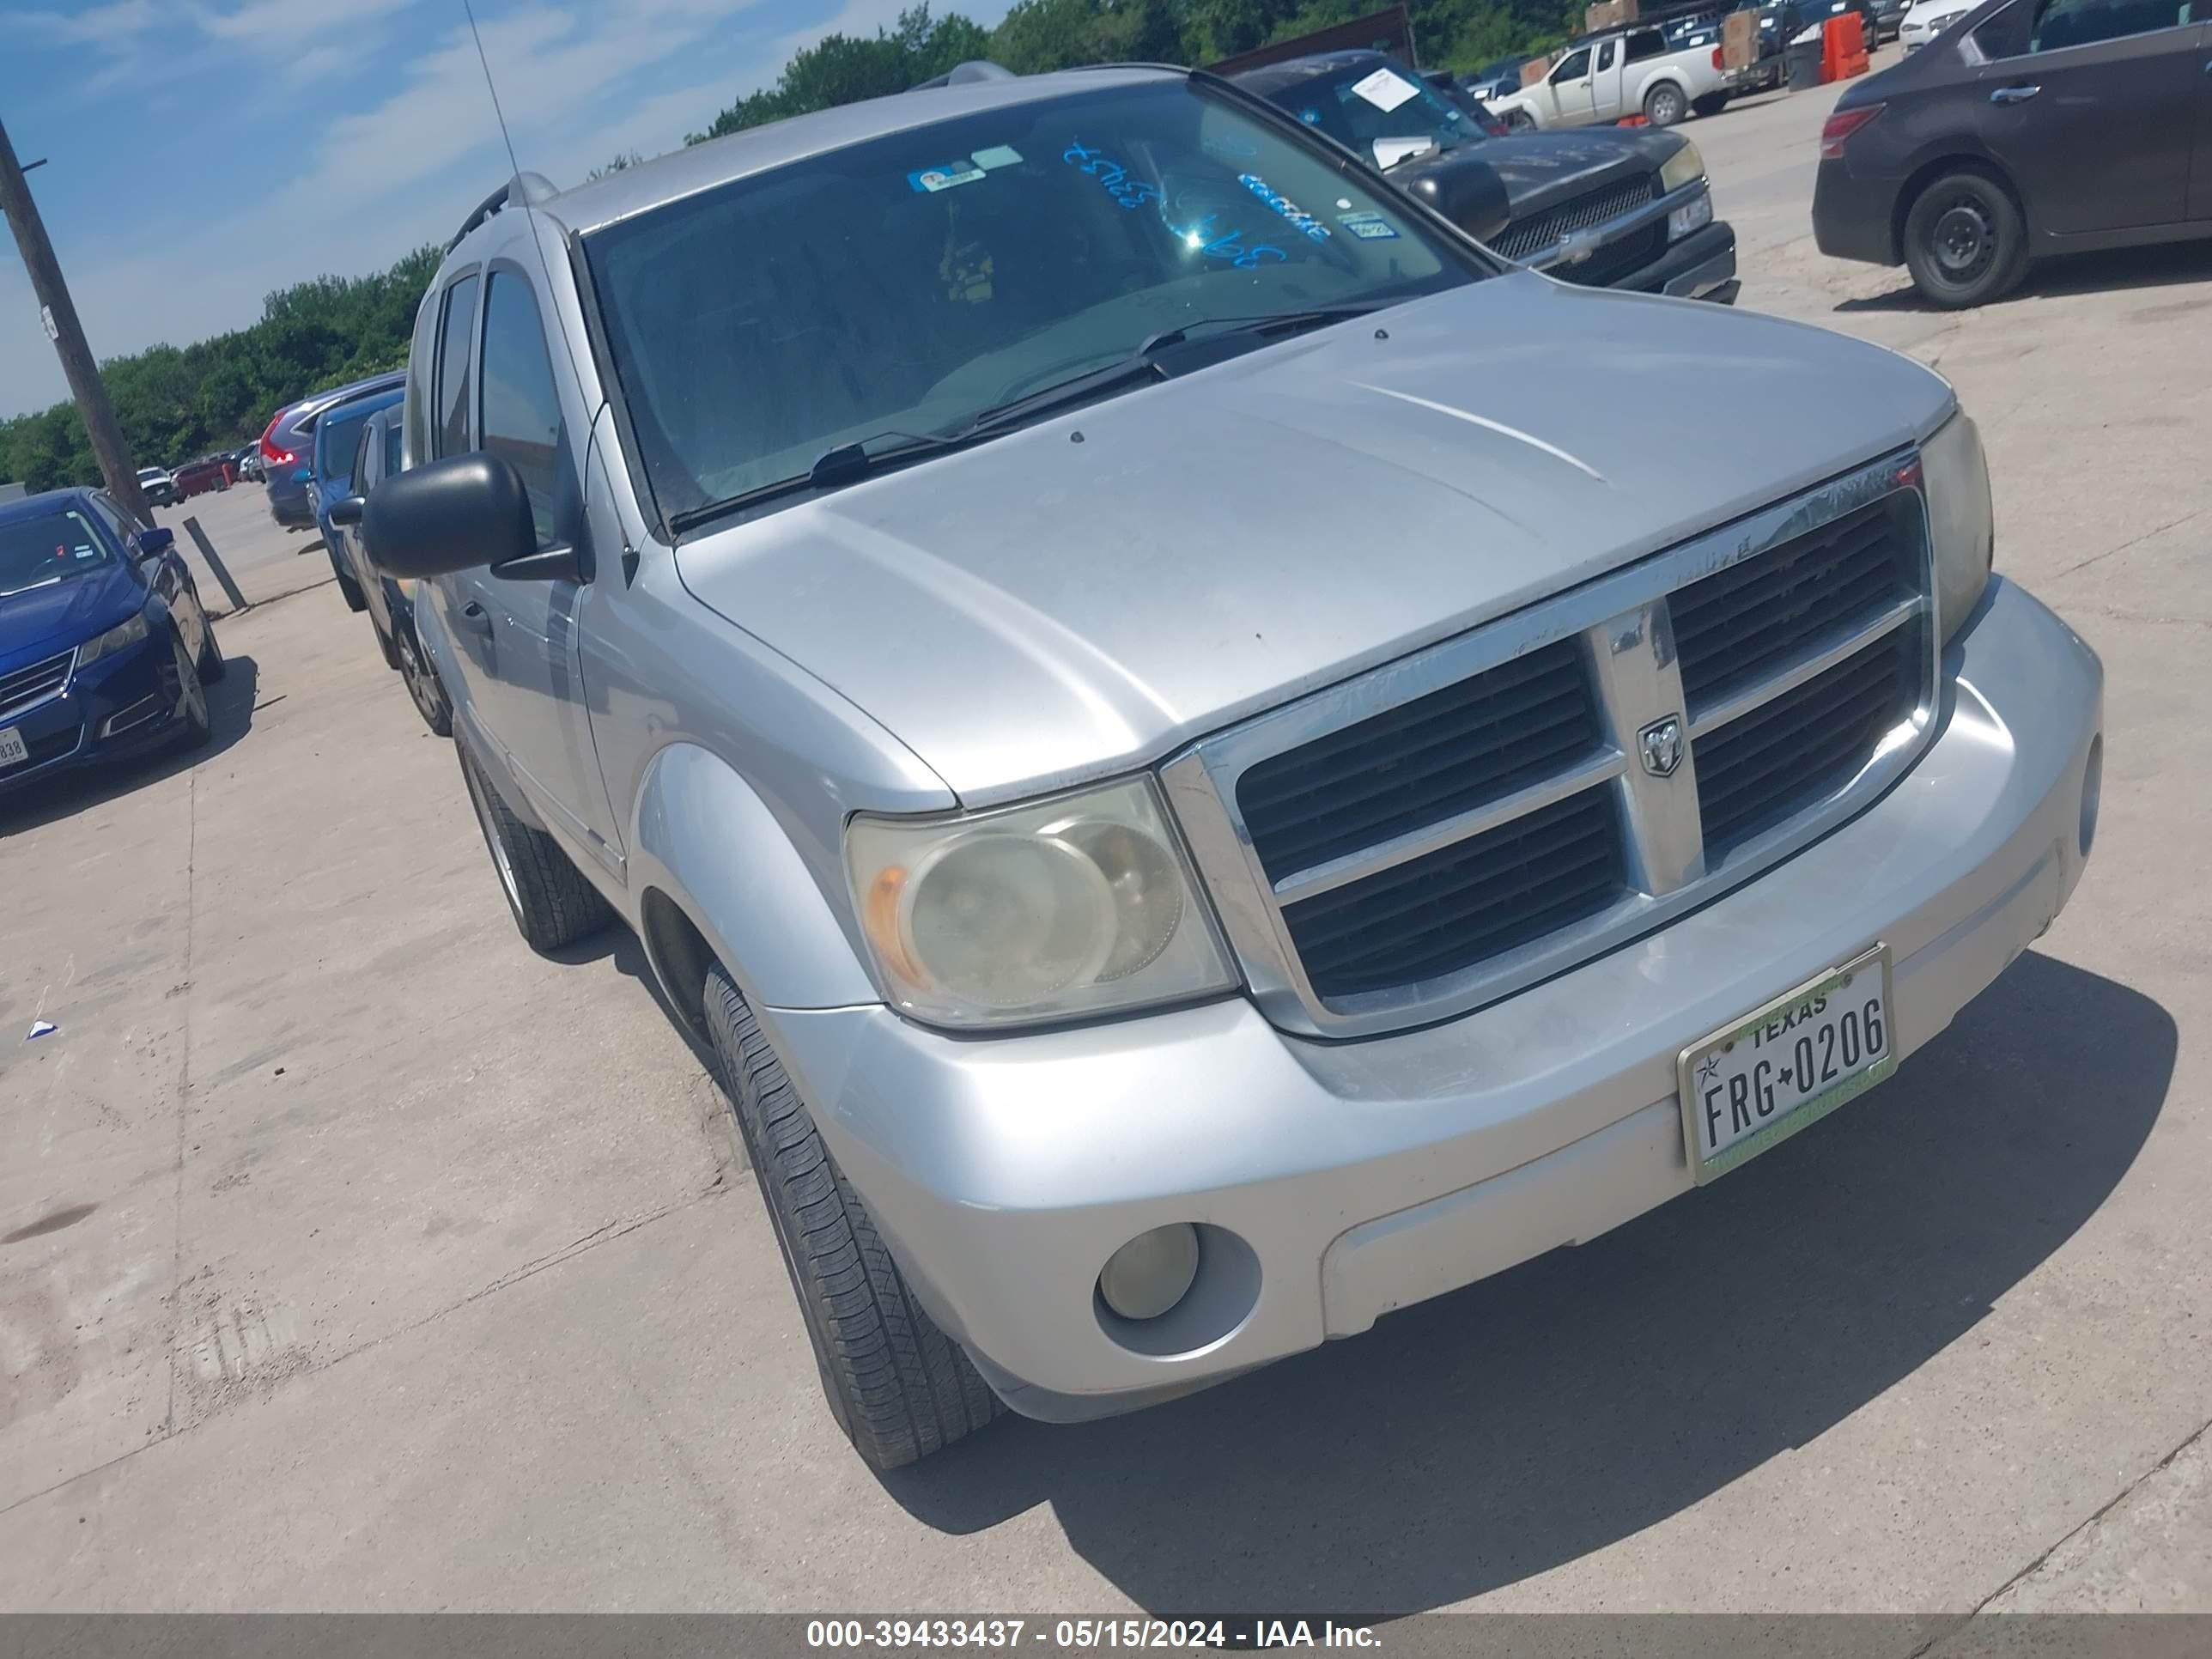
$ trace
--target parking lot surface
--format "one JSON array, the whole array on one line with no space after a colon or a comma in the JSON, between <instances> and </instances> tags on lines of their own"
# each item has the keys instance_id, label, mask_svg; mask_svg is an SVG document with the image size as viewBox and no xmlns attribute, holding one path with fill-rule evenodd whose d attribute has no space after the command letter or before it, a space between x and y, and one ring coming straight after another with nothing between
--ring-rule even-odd
<instances>
[{"instance_id":1,"label":"parking lot surface","mask_svg":"<svg viewBox=\"0 0 2212 1659\"><path fill-rule=\"evenodd\" d=\"M767 1223L702 1060L658 1006L635 941L616 931L552 963L515 937L445 743L428 736L359 618L325 585L229 618L210 749L0 806L0 1608L1250 1610L2212 1610L2212 895L2202 876L2212 709L2212 248L2106 256L2039 271L2006 303L1961 316L1919 309L1902 274L1823 261L1806 218L1826 92L1769 98L1691 125L1741 241L1745 305L1866 336L1936 365L1980 420L1995 477L2000 567L2057 607L2103 654L2110 678L2103 823L2084 883L2054 929L1894 1080L1727 1180L1601 1238L1385 1320L1371 1333L1149 1413L1073 1429L1013 1421L900 1476L872 1477L833 1427ZM312 540L256 527L251 487L194 509L259 597L328 571ZM1700 443L1655 405L1654 441Z\"/></svg>"}]
</instances>

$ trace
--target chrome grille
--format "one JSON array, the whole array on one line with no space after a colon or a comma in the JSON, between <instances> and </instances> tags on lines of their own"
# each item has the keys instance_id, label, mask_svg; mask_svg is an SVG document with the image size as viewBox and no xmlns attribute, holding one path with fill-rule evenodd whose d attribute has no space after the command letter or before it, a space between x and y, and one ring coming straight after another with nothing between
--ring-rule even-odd
<instances>
[{"instance_id":1,"label":"chrome grille","mask_svg":"<svg viewBox=\"0 0 2212 1659\"><path fill-rule=\"evenodd\" d=\"M76 653L74 648L0 676L0 720L15 714L58 692L67 682Z\"/></svg>"},{"instance_id":2,"label":"chrome grille","mask_svg":"<svg viewBox=\"0 0 2212 1659\"><path fill-rule=\"evenodd\" d=\"M1164 767L1161 775L1259 1005L1279 1025L1322 1035L1362 1035L1441 1018L1490 1001L1637 936L1798 850L1873 798L1916 759L1929 732L1936 667L1925 513L1909 451L1199 744Z\"/></svg>"},{"instance_id":3,"label":"chrome grille","mask_svg":"<svg viewBox=\"0 0 2212 1659\"><path fill-rule=\"evenodd\" d=\"M1509 226L1492 245L1495 252L1510 259L1524 262L1537 259L1571 234L1598 226L1653 201L1658 182L1656 175L1647 175L1595 191Z\"/></svg>"}]
</instances>

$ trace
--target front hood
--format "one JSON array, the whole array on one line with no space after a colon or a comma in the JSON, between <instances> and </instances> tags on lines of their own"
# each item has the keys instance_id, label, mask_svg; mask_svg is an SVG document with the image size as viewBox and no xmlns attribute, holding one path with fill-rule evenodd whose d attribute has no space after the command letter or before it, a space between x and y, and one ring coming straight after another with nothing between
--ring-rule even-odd
<instances>
[{"instance_id":1,"label":"front hood","mask_svg":"<svg viewBox=\"0 0 2212 1659\"><path fill-rule=\"evenodd\" d=\"M1505 185L1515 218L1519 221L1589 191L1630 178L1654 174L1683 141L1669 136L1598 130L1520 133L1446 153L1427 161L1402 164L1389 173L1392 179L1453 165L1462 157L1479 161L1492 167Z\"/></svg>"},{"instance_id":2,"label":"front hood","mask_svg":"<svg viewBox=\"0 0 2212 1659\"><path fill-rule=\"evenodd\" d=\"M0 597L0 673L70 647L122 621L136 611L140 595L119 566L111 565L103 571L67 576L57 583Z\"/></svg>"},{"instance_id":3,"label":"front hood","mask_svg":"<svg viewBox=\"0 0 2212 1659\"><path fill-rule=\"evenodd\" d=\"M1520 273L1468 287L1300 337L685 544L677 556L683 581L705 605L766 641L882 722L971 805L1040 791L1157 759L1204 732L1499 616L1815 483L1932 431L1953 405L1948 386L1909 359L1825 331L1734 309L1569 287Z\"/></svg>"}]
</instances>

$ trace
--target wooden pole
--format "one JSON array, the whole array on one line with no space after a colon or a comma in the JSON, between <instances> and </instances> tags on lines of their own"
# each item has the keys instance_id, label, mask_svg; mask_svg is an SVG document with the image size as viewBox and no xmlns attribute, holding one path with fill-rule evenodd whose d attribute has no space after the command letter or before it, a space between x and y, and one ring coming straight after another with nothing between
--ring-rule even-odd
<instances>
[{"instance_id":1,"label":"wooden pole","mask_svg":"<svg viewBox=\"0 0 2212 1659\"><path fill-rule=\"evenodd\" d=\"M42 321L57 350L109 494L139 521L150 526L155 521L131 463L131 457L52 247L3 124L0 125L0 215L9 222L41 308Z\"/></svg>"}]
</instances>

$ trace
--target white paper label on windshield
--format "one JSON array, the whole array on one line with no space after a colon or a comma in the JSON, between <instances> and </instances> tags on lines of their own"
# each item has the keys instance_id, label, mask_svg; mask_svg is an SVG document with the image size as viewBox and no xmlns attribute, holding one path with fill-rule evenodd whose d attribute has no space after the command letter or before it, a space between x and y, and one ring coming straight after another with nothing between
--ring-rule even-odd
<instances>
[{"instance_id":1,"label":"white paper label on windshield","mask_svg":"<svg viewBox=\"0 0 2212 1659\"><path fill-rule=\"evenodd\" d=\"M1392 111L1416 95L1419 88L1388 66L1377 70L1352 86L1350 91L1385 112Z\"/></svg>"}]
</instances>

